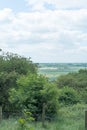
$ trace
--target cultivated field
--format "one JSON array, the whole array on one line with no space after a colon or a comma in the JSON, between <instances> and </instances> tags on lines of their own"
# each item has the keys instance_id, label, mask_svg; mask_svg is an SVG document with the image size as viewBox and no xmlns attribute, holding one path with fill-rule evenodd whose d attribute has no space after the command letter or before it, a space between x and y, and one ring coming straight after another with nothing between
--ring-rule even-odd
<instances>
[{"instance_id":1,"label":"cultivated field","mask_svg":"<svg viewBox=\"0 0 87 130\"><path fill-rule=\"evenodd\" d=\"M73 73L71 72L77 72L78 70L87 68L87 63L40 63L39 66L39 73L45 75L46 76L51 80L55 80L58 76L69 73L69 72Z\"/></svg>"}]
</instances>

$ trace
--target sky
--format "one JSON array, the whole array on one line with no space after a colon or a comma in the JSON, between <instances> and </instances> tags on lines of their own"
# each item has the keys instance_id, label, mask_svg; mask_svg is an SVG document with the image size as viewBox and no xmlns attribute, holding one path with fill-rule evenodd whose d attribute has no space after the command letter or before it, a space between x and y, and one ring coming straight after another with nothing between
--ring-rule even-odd
<instances>
[{"instance_id":1,"label":"sky","mask_svg":"<svg viewBox=\"0 0 87 130\"><path fill-rule=\"evenodd\" d=\"M65 63L69 62L71 63L75 62L79 63L87 62L87 0L4 0L0 2L0 47L3 51L8 52L16 53L22 56L28 57L32 57L31 58L33 62L41 63L48 62L52 63L54 62L61 63L59 62Z\"/></svg>"}]
</instances>

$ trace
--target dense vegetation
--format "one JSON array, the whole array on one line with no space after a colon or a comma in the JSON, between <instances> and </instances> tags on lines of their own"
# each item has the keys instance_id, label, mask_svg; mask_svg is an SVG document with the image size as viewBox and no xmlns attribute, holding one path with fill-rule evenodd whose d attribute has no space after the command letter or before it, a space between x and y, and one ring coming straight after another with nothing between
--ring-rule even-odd
<instances>
[{"instance_id":1,"label":"dense vegetation","mask_svg":"<svg viewBox=\"0 0 87 130\"><path fill-rule=\"evenodd\" d=\"M68 98L69 101L71 97L71 103L73 99L74 101L75 99L75 102L79 101L77 102L82 102L87 103L87 71L85 68L84 70L82 69L77 72L69 73L67 75L63 75L58 78L56 82L58 88L59 88L66 93L64 95L63 93L62 99L64 96L65 95L66 100L68 95L69 100ZM66 90L65 88L66 86Z\"/></svg>"},{"instance_id":2,"label":"dense vegetation","mask_svg":"<svg viewBox=\"0 0 87 130\"><path fill-rule=\"evenodd\" d=\"M87 105L83 104L76 104L76 105L64 107L61 108L59 112L60 112L60 115L56 121L49 122L45 122L47 127L43 128L42 129L42 125L41 122L39 122L28 124L29 126L30 124L33 129L31 130L85 130L84 116L85 116L84 112L87 108ZM3 120L1 124L0 125L0 130L21 130L17 128L19 128L19 124L18 124L16 119L10 119L6 120Z\"/></svg>"},{"instance_id":3,"label":"dense vegetation","mask_svg":"<svg viewBox=\"0 0 87 130\"><path fill-rule=\"evenodd\" d=\"M64 110L67 111L72 108L73 108L72 113L69 113L72 118L73 109L74 110L81 109L83 111L87 103L87 70L85 69L81 69L77 72L69 73L68 74L59 76L56 80L52 81L50 81L47 77L40 74L38 74L38 65L32 62L33 61L29 58L22 57L16 54L8 53L3 53L1 50L0 61L0 107L2 107L4 117L7 118L11 116L12 118L14 115L19 116L23 116L23 111L25 110L32 113L32 118L33 116L35 120L41 121L43 112L43 110L45 115L44 115L46 120L51 120L49 121L55 120L59 120L60 122L61 118L59 118L64 116L64 114L65 114L67 119L67 116L64 112ZM62 121L64 122L65 116ZM76 108L73 107L75 106Z\"/></svg>"},{"instance_id":4,"label":"dense vegetation","mask_svg":"<svg viewBox=\"0 0 87 130\"><path fill-rule=\"evenodd\" d=\"M58 95L57 86L54 84L49 82L49 80L45 77L37 73L37 64L35 64L31 61L30 57L29 59L19 56L15 54L9 53L1 53L0 58L0 106L2 106L3 113L5 113L5 117L9 117L12 113L20 112L21 114L24 109L25 109L28 111L32 112L32 113L36 120L39 118L41 119L42 110L43 108L43 104L47 105L46 106L46 115L50 117L50 118L53 117L57 114L58 110ZM54 108L55 106L55 110Z\"/></svg>"}]
</instances>

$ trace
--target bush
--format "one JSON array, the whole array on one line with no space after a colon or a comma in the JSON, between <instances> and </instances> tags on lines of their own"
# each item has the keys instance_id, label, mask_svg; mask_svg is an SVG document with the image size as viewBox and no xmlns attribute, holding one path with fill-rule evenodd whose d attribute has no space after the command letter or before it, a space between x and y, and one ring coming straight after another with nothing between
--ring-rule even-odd
<instances>
[{"instance_id":1,"label":"bush","mask_svg":"<svg viewBox=\"0 0 87 130\"><path fill-rule=\"evenodd\" d=\"M81 100L80 99L76 90L72 88L65 86L67 87L65 87L61 89L60 90L59 99L58 97L59 102L65 105L72 105L77 103Z\"/></svg>"},{"instance_id":2,"label":"bush","mask_svg":"<svg viewBox=\"0 0 87 130\"><path fill-rule=\"evenodd\" d=\"M82 102L87 104L87 88L84 89L83 88L80 92L80 94L81 100Z\"/></svg>"},{"instance_id":3,"label":"bush","mask_svg":"<svg viewBox=\"0 0 87 130\"><path fill-rule=\"evenodd\" d=\"M30 122L34 121L34 117L33 119L31 112L29 112L25 110L24 109L23 116L23 117L18 119L18 123L19 125L18 130L20 129L21 130L34 130L33 127L30 126Z\"/></svg>"}]
</instances>

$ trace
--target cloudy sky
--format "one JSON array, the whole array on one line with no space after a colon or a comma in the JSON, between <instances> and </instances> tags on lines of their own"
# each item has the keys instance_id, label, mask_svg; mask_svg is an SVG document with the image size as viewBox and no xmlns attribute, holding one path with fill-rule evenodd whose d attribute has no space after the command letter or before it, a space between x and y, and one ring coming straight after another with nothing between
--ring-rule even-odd
<instances>
[{"instance_id":1,"label":"cloudy sky","mask_svg":"<svg viewBox=\"0 0 87 130\"><path fill-rule=\"evenodd\" d=\"M2 0L2 2L0 2L0 47L3 51L7 51L20 54L20 55L28 57L31 57L34 62L87 62L87 0Z\"/></svg>"}]
</instances>

